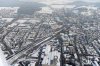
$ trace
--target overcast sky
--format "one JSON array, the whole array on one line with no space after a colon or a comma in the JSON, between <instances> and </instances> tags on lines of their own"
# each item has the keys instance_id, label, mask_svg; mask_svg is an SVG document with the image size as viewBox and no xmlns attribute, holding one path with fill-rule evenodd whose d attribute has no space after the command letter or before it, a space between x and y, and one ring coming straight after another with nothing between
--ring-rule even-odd
<instances>
[{"instance_id":1,"label":"overcast sky","mask_svg":"<svg viewBox=\"0 0 100 66\"><path fill-rule=\"evenodd\" d=\"M82 1L93 2L100 2L100 0L61 0L64 1ZM60 1L58 0L22 0L25 1L35 1L39 2L48 1Z\"/></svg>"},{"instance_id":2,"label":"overcast sky","mask_svg":"<svg viewBox=\"0 0 100 66\"><path fill-rule=\"evenodd\" d=\"M41 2L47 4L52 4L63 3L67 3L75 1L79 1L92 2L100 2L100 0L21 0L24 1L30 1L37 2Z\"/></svg>"}]
</instances>

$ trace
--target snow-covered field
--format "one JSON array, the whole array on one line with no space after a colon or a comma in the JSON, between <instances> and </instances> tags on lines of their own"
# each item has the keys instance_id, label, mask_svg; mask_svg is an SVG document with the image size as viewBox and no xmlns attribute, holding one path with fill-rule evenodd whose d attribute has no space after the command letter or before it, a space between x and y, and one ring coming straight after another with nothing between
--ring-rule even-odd
<instances>
[{"instance_id":1,"label":"snow-covered field","mask_svg":"<svg viewBox=\"0 0 100 66\"><path fill-rule=\"evenodd\" d=\"M3 18L1 19L7 22L11 22L14 18Z\"/></svg>"},{"instance_id":2,"label":"snow-covered field","mask_svg":"<svg viewBox=\"0 0 100 66\"><path fill-rule=\"evenodd\" d=\"M6 60L2 50L0 48L0 66L11 66L9 65L8 64Z\"/></svg>"}]
</instances>

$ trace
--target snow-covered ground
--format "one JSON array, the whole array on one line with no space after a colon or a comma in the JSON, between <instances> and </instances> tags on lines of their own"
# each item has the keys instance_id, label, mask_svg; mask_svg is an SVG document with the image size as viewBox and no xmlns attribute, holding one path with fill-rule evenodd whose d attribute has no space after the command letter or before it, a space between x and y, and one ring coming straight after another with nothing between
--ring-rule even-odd
<instances>
[{"instance_id":1,"label":"snow-covered ground","mask_svg":"<svg viewBox=\"0 0 100 66\"><path fill-rule=\"evenodd\" d=\"M1 19L7 22L11 22L14 18L3 18Z\"/></svg>"},{"instance_id":2,"label":"snow-covered ground","mask_svg":"<svg viewBox=\"0 0 100 66\"><path fill-rule=\"evenodd\" d=\"M10 66L7 62L4 55L2 50L0 48L0 66Z\"/></svg>"},{"instance_id":3,"label":"snow-covered ground","mask_svg":"<svg viewBox=\"0 0 100 66\"><path fill-rule=\"evenodd\" d=\"M42 13L50 13L51 14L53 12L52 9L51 9L48 7L41 7L43 8L39 11L37 12Z\"/></svg>"},{"instance_id":4,"label":"snow-covered ground","mask_svg":"<svg viewBox=\"0 0 100 66\"><path fill-rule=\"evenodd\" d=\"M15 22L21 23L24 23L28 20L19 20Z\"/></svg>"},{"instance_id":5,"label":"snow-covered ground","mask_svg":"<svg viewBox=\"0 0 100 66\"><path fill-rule=\"evenodd\" d=\"M85 8L89 10L91 10L89 9L97 10L97 7L91 6L81 6L76 8Z\"/></svg>"}]
</instances>

